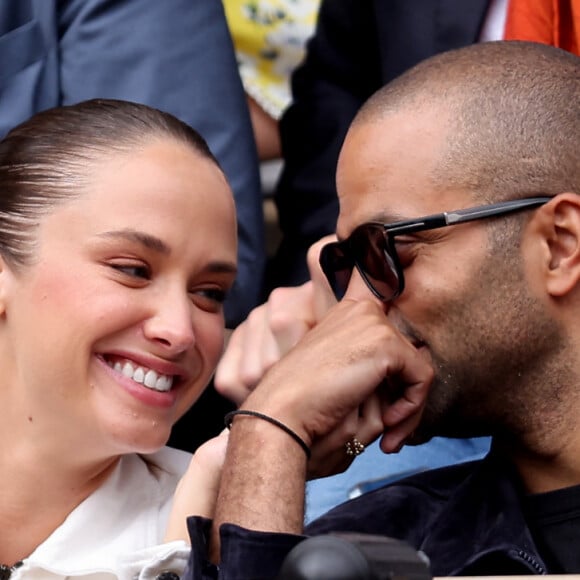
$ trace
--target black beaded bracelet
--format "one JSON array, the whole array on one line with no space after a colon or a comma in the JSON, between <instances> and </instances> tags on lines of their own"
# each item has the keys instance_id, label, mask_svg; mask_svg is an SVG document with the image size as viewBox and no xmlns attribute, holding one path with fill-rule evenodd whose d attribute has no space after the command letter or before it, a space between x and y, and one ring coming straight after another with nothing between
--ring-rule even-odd
<instances>
[{"instance_id":1,"label":"black beaded bracelet","mask_svg":"<svg viewBox=\"0 0 580 580\"><path fill-rule=\"evenodd\" d=\"M226 414L224 418L225 426L230 429L234 417L238 415L243 415L262 419L276 426L281 429L294 439L301 447L309 460L311 456L311 450L301 437L286 425L274 418L264 414L254 411L241 409L232 411Z\"/></svg>"}]
</instances>

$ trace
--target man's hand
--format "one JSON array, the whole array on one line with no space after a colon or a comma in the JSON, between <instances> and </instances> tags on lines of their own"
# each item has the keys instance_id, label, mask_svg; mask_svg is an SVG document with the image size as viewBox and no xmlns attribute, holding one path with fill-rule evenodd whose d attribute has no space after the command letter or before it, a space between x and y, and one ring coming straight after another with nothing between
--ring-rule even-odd
<instances>
[{"instance_id":1,"label":"man's hand","mask_svg":"<svg viewBox=\"0 0 580 580\"><path fill-rule=\"evenodd\" d=\"M311 449L312 454L307 467L307 479L314 479L336 474L344 471L349 467L356 457L355 455L346 455L345 442L350 441L356 436L357 440L367 446L376 439L377 435L383 432L380 398L374 393L354 412L349 414L346 419L338 424L331 432L314 442Z\"/></svg>"},{"instance_id":2,"label":"man's hand","mask_svg":"<svg viewBox=\"0 0 580 580\"><path fill-rule=\"evenodd\" d=\"M243 406L273 416L293 429L311 446L341 427L349 436L343 442L356 435L372 421L374 437L385 431L382 443L383 451L397 450L408 435L416 428L426 401L428 389L433 376L432 367L422 354L389 322L383 305L371 300L356 301L346 298L329 310L326 316L295 345L282 360L270 369ZM389 384L396 382L402 395L394 402ZM367 402L373 410L369 418L363 417L359 409Z\"/></svg>"}]
</instances>

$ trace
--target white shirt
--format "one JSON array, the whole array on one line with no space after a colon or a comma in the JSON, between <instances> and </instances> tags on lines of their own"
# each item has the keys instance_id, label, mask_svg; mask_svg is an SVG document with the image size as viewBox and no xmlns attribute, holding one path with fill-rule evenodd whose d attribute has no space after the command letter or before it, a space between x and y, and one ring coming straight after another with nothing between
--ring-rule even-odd
<instances>
[{"instance_id":1,"label":"white shirt","mask_svg":"<svg viewBox=\"0 0 580 580\"><path fill-rule=\"evenodd\" d=\"M185 452L165 447L158 452L144 457L135 454L123 456L113 472L103 485L77 507L66 519L24 562L22 566L13 572L10 580L54 580L80 576L85 580L139 579L144 580L154 579L163 572L183 573L189 553L189 546L183 541L161 544L169 514L174 491L181 476L188 466L191 455Z\"/></svg>"},{"instance_id":2,"label":"white shirt","mask_svg":"<svg viewBox=\"0 0 580 580\"><path fill-rule=\"evenodd\" d=\"M489 41L501 40L504 35L508 6L508 0L492 0L489 5L483 27L480 36L480 42Z\"/></svg>"}]
</instances>

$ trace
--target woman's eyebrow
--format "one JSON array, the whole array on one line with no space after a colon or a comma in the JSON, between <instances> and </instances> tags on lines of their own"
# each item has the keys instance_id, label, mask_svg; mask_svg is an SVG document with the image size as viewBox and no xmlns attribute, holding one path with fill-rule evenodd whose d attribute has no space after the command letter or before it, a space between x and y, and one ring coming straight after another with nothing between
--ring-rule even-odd
<instances>
[{"instance_id":1,"label":"woman's eyebrow","mask_svg":"<svg viewBox=\"0 0 580 580\"><path fill-rule=\"evenodd\" d=\"M157 237L147 233L132 229L121 229L123 230L110 231L101 233L98 237L103 238L119 238L127 240L131 242L137 243L147 248L162 254L169 255L171 251L168 245L164 241Z\"/></svg>"},{"instance_id":2,"label":"woman's eyebrow","mask_svg":"<svg viewBox=\"0 0 580 580\"><path fill-rule=\"evenodd\" d=\"M226 262L219 262L217 261L209 263L205 269L205 271L218 274L222 273L227 274L237 274L237 268L234 263Z\"/></svg>"},{"instance_id":3,"label":"woman's eyebrow","mask_svg":"<svg viewBox=\"0 0 580 580\"><path fill-rule=\"evenodd\" d=\"M132 229L119 230L104 232L98 235L99 238L113 239L123 239L135 243L164 255L171 255L171 249L164 241L157 237L147 233ZM235 263L229 262L216 261L208 263L204 270L214 273L237 274L237 267Z\"/></svg>"}]
</instances>

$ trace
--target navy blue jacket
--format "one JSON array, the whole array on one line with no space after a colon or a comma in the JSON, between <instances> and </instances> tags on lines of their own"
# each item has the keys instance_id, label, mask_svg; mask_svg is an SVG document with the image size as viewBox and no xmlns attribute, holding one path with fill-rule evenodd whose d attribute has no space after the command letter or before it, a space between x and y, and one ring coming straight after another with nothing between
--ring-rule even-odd
<instances>
[{"instance_id":1,"label":"navy blue jacket","mask_svg":"<svg viewBox=\"0 0 580 580\"><path fill-rule=\"evenodd\" d=\"M242 320L258 302L265 257L263 233L262 198L257 157L248 111L221 0L0 0L0 138L11 128L40 110L98 97L136 101L170 112L196 129L204 136L225 172L234 192L239 223L239 273L234 290L226 303L226 320L231 328Z\"/></svg>"},{"instance_id":2,"label":"navy blue jacket","mask_svg":"<svg viewBox=\"0 0 580 580\"><path fill-rule=\"evenodd\" d=\"M521 510L519 480L509 464L491 452L485 459L424 472L366 494L339 506L312 523L306 530L309 536L336 531L347 531L382 535L405 541L428 556L433 576L545 574L547 569L535 545ZM189 528L193 548L187 579L214 578L242 580L275 579L285 555L305 537L286 534L254 532L229 524L222 525L222 561L219 572L204 561L206 536L210 523L200 518L189 518Z\"/></svg>"}]
</instances>

